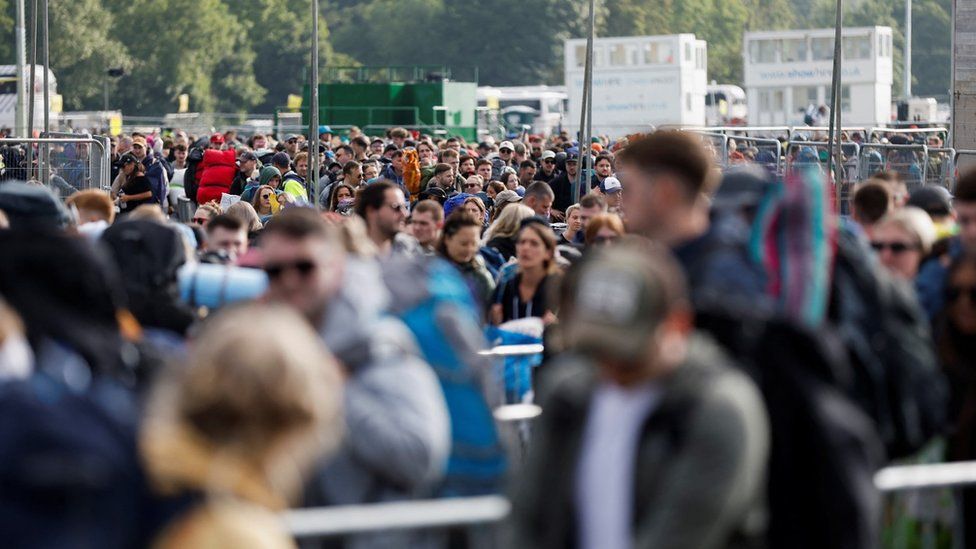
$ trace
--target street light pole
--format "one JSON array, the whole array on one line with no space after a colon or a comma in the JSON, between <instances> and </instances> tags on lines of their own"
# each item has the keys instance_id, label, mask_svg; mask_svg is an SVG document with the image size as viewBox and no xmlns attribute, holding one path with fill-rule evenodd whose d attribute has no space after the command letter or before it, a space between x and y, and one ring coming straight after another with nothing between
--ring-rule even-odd
<instances>
[{"instance_id":1,"label":"street light pole","mask_svg":"<svg viewBox=\"0 0 976 549\"><path fill-rule=\"evenodd\" d=\"M828 133L828 173L833 179L837 207L840 211L842 196L842 161L840 137L842 120L841 116L842 104L841 98L842 92L842 39L843 17L843 0L836 0L835 37L832 82L832 93L830 111L830 119Z\"/></svg>"},{"instance_id":2,"label":"street light pole","mask_svg":"<svg viewBox=\"0 0 976 549\"><path fill-rule=\"evenodd\" d=\"M320 137L318 131L318 120L319 116L318 109L318 67L319 61L318 52L319 46L318 41L319 29L318 31L319 5L318 0L312 0L312 38L310 84L309 127L309 145L308 149L309 165L308 177L312 179L308 185L308 192L314 195L309 197L309 202L319 208L320 181L319 174L319 157Z\"/></svg>"},{"instance_id":3,"label":"street light pole","mask_svg":"<svg viewBox=\"0 0 976 549\"><path fill-rule=\"evenodd\" d=\"M592 113L592 82L593 60L593 44L595 37L595 0L589 0L589 17L583 90L581 105L581 118L579 134L580 138L579 148L578 171L573 194L577 203L580 197L588 192L589 174L592 167L591 151Z\"/></svg>"},{"instance_id":4,"label":"street light pole","mask_svg":"<svg viewBox=\"0 0 976 549\"><path fill-rule=\"evenodd\" d=\"M906 101L912 97L912 27L912 0L905 0L905 36L904 59L904 94Z\"/></svg>"},{"instance_id":5,"label":"street light pole","mask_svg":"<svg viewBox=\"0 0 976 549\"><path fill-rule=\"evenodd\" d=\"M15 136L27 137L28 133L26 129L26 98L27 94L26 79L26 66L25 9L24 0L16 0L16 22L15 43L16 53L17 97L15 121Z\"/></svg>"}]
</instances>

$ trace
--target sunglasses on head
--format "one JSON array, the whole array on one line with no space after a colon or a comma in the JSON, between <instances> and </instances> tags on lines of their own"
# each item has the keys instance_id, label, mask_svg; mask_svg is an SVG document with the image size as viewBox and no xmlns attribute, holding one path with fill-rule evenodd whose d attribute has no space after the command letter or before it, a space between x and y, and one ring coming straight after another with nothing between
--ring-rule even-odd
<instances>
[{"instance_id":1,"label":"sunglasses on head","mask_svg":"<svg viewBox=\"0 0 976 549\"><path fill-rule=\"evenodd\" d=\"M309 275L317 266L314 261L304 259L291 262L268 264L264 265L264 271L270 279L276 279L280 277L287 271L294 269L303 277Z\"/></svg>"},{"instance_id":2,"label":"sunglasses on head","mask_svg":"<svg viewBox=\"0 0 976 549\"><path fill-rule=\"evenodd\" d=\"M951 286L946 289L946 297L949 302L954 302L959 300L963 295L967 295L971 304L976 305L976 286L965 287Z\"/></svg>"},{"instance_id":3,"label":"sunglasses on head","mask_svg":"<svg viewBox=\"0 0 976 549\"><path fill-rule=\"evenodd\" d=\"M901 254L913 249L915 249L915 247L902 242L887 242L874 241L870 243L872 248L879 253L888 248L893 254Z\"/></svg>"}]
</instances>

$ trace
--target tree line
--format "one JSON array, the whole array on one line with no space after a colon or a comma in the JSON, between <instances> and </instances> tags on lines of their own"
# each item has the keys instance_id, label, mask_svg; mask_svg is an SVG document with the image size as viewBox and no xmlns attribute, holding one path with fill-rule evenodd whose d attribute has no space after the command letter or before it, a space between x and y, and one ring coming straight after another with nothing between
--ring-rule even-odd
<instances>
[{"instance_id":1,"label":"tree line","mask_svg":"<svg viewBox=\"0 0 976 549\"><path fill-rule=\"evenodd\" d=\"M286 103L287 94L300 93L307 74L310 36L310 0L73 0L50 2L50 55L66 110L100 109L107 68L123 67L126 75L110 81L112 106L130 115L157 115L175 111L179 94L190 94L192 112L270 112ZM440 0L321 0L320 57L322 65L442 65L459 69L478 68L481 85L562 84L563 40L586 35L587 3L583 0L493 0L487 3ZM832 27L835 0L614 0L598 2L597 36L622 36L692 32L709 43L708 79L724 83L742 83L742 35L744 31ZM913 89L917 95L947 96L949 87L951 0L913 0ZM846 3L845 26L887 25L895 29L895 91L902 88L903 0L861 0ZM14 63L14 0L0 0L0 63Z\"/></svg>"}]
</instances>

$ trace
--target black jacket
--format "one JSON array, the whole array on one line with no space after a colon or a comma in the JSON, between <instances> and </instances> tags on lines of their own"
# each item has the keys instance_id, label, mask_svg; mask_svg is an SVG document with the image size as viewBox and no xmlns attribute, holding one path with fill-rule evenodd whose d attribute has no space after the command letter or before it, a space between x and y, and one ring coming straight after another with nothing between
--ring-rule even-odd
<instances>
[{"instance_id":1,"label":"black jacket","mask_svg":"<svg viewBox=\"0 0 976 549\"><path fill-rule=\"evenodd\" d=\"M566 172L562 173L550 181L548 183L552 189L555 195L552 208L564 212L570 206L575 203L573 192L573 183Z\"/></svg>"}]
</instances>

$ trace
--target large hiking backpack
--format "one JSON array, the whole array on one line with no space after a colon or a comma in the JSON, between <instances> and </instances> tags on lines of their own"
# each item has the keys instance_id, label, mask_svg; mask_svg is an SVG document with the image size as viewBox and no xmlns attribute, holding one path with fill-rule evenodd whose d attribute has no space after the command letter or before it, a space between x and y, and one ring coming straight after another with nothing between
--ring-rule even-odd
<instances>
[{"instance_id":1,"label":"large hiking backpack","mask_svg":"<svg viewBox=\"0 0 976 549\"><path fill-rule=\"evenodd\" d=\"M712 306L698 308L695 324L720 342L754 379L762 392L770 420L771 444L767 495L769 508L768 548L811 549L825 548L870 549L879 545L880 495L873 485L873 474L883 465L884 453L873 422L847 395L852 376L842 343L829 333L807 330L792 322Z\"/></svg>"},{"instance_id":2,"label":"large hiking backpack","mask_svg":"<svg viewBox=\"0 0 976 549\"><path fill-rule=\"evenodd\" d=\"M404 322L415 336L424 358L431 366L441 383L451 420L452 446L446 474L438 496L465 496L498 493L506 467L505 456L485 394L482 375L490 370L477 352L486 346L480 328L479 313L468 287L456 269L442 260L413 259L405 257L394 257L384 267L384 277L391 294L391 312Z\"/></svg>"},{"instance_id":3,"label":"large hiking backpack","mask_svg":"<svg viewBox=\"0 0 976 549\"><path fill-rule=\"evenodd\" d=\"M158 159L154 159L147 168L146 172L146 176L149 181L153 199L156 203L164 208L168 207L169 180L167 176L165 165Z\"/></svg>"}]
</instances>

